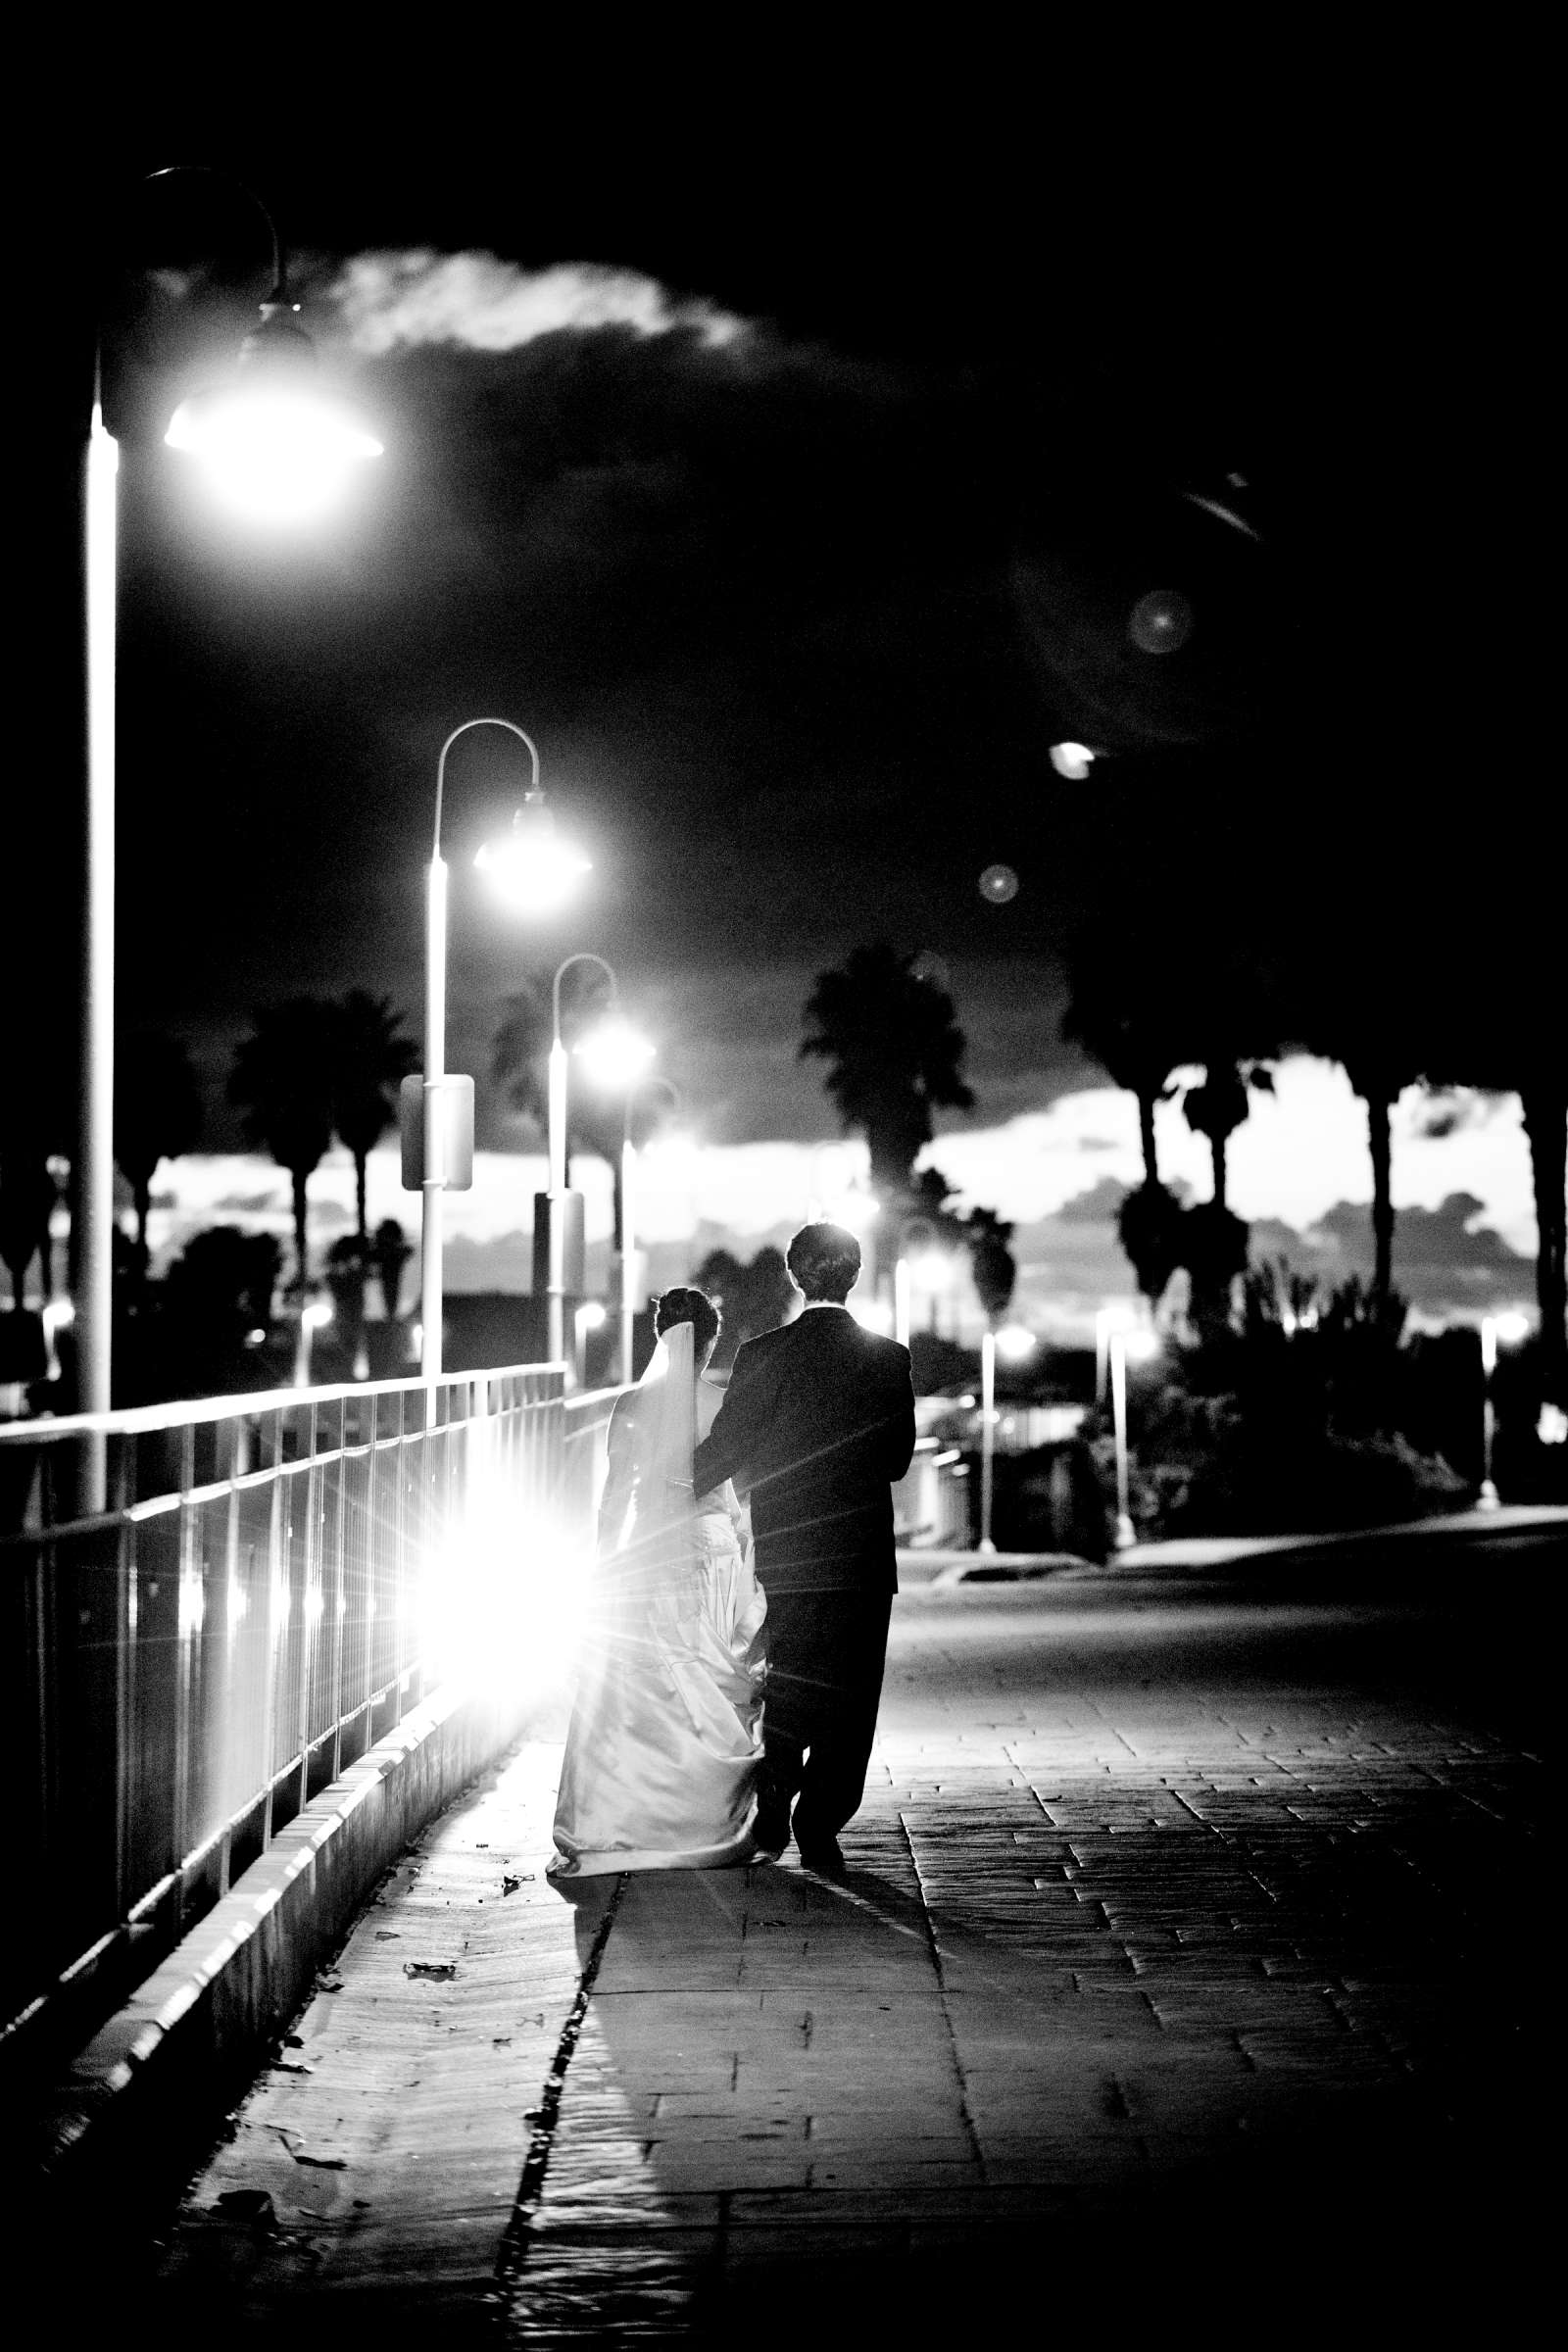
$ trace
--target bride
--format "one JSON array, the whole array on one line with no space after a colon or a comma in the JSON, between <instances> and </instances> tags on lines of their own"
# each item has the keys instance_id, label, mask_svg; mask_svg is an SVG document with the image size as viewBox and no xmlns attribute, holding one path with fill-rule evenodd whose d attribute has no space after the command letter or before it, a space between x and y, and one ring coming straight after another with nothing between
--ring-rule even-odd
<instances>
[{"instance_id":1,"label":"bride","mask_svg":"<svg viewBox=\"0 0 1568 2352\"><path fill-rule=\"evenodd\" d=\"M752 1835L760 1745L764 1599L750 1563L746 1519L731 1485L694 1498L691 1464L696 1439L707 1434L722 1399L722 1388L703 1377L720 1329L718 1309L701 1290L681 1287L663 1293L655 1309L659 1346L640 1385L617 1399L608 1433L609 1467L599 1519L599 1559L563 1764L548 1876L557 1881L626 1871L721 1868L764 1859Z\"/></svg>"}]
</instances>

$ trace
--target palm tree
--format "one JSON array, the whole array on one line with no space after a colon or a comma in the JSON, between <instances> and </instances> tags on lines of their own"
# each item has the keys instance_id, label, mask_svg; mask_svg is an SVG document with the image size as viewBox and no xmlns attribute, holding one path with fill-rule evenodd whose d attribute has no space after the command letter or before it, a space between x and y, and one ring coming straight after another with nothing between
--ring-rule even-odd
<instances>
[{"instance_id":1,"label":"palm tree","mask_svg":"<svg viewBox=\"0 0 1568 2352\"><path fill-rule=\"evenodd\" d=\"M354 988L332 1007L334 1060L331 1095L332 1124L338 1139L353 1158L356 1177L357 1231L362 1256L368 1257L370 1248L367 1212L367 1166L368 1154L396 1119L399 1083L418 1068L416 1049L401 1030L402 1017L388 997L375 997Z\"/></svg>"},{"instance_id":2,"label":"palm tree","mask_svg":"<svg viewBox=\"0 0 1568 2352\"><path fill-rule=\"evenodd\" d=\"M995 1211L979 1206L970 1211L966 1224L974 1286L989 1322L994 1326L1008 1307L1014 1289L1017 1271L1016 1262L1008 1246L1014 1229L1011 1222L1002 1219Z\"/></svg>"},{"instance_id":3,"label":"palm tree","mask_svg":"<svg viewBox=\"0 0 1568 2352\"><path fill-rule=\"evenodd\" d=\"M145 1283L148 1258L146 1232L152 1183L162 1160L178 1158L197 1148L202 1130L202 1104L198 1082L187 1049L176 1040L161 1034L128 1035L117 1042L113 1153L131 1191L136 1224L134 1248L135 1281Z\"/></svg>"},{"instance_id":4,"label":"palm tree","mask_svg":"<svg viewBox=\"0 0 1568 2352\"><path fill-rule=\"evenodd\" d=\"M1223 1210L1227 1205L1227 1150L1230 1137L1248 1119L1250 1088L1272 1092L1272 1072L1259 1062L1231 1060L1219 1055L1205 1064L1204 1080L1187 1089L1181 1102L1184 1118L1193 1132L1204 1136L1209 1143L1213 1175L1213 1203Z\"/></svg>"},{"instance_id":5,"label":"palm tree","mask_svg":"<svg viewBox=\"0 0 1568 2352\"><path fill-rule=\"evenodd\" d=\"M1229 1324L1232 1281L1245 1269L1248 1257L1248 1228L1229 1208L1227 1200L1227 1149L1230 1136L1247 1120L1250 1087L1272 1092L1272 1074L1263 1064L1217 1054L1205 1064L1204 1081L1186 1090L1181 1108L1191 1130L1207 1138L1211 1153L1214 1188L1211 1200L1189 1209L1183 1221L1181 1262L1186 1265L1191 1280L1190 1317L1204 1340L1220 1336Z\"/></svg>"},{"instance_id":6,"label":"palm tree","mask_svg":"<svg viewBox=\"0 0 1568 2352\"><path fill-rule=\"evenodd\" d=\"M228 1101L242 1108L241 1126L248 1144L268 1152L291 1176L296 1259L292 1287L303 1295L308 1280L307 1183L332 1143L334 1089L339 1065L331 1003L304 996L257 1011L252 1032L236 1049L227 1087Z\"/></svg>"},{"instance_id":7,"label":"palm tree","mask_svg":"<svg viewBox=\"0 0 1568 2352\"><path fill-rule=\"evenodd\" d=\"M824 1083L846 1128L862 1131L869 1147L873 1187L887 1200L906 1189L916 1156L932 1137L935 1107L972 1108L974 1097L959 1073L966 1041L955 1020L953 1000L939 984L916 973L917 956L881 942L853 949L844 965L818 974L803 1012L808 1030L800 1049L800 1057L820 1056L830 1064Z\"/></svg>"},{"instance_id":8,"label":"palm tree","mask_svg":"<svg viewBox=\"0 0 1568 2352\"><path fill-rule=\"evenodd\" d=\"M1170 1099L1170 1073L1188 1056L1173 1004L1171 975L1163 961L1157 970L1140 957L1132 941L1102 934L1075 943L1069 953L1070 999L1060 1024L1063 1038L1082 1047L1106 1072L1113 1084L1136 1098L1146 1186L1160 1186L1153 1113L1158 1102Z\"/></svg>"}]
</instances>

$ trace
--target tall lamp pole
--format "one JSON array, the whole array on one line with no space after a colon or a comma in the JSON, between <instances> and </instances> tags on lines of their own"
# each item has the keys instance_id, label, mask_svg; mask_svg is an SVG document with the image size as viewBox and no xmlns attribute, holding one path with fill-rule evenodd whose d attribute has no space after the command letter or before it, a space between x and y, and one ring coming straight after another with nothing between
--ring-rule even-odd
<instances>
[{"instance_id":1,"label":"tall lamp pole","mask_svg":"<svg viewBox=\"0 0 1568 2352\"><path fill-rule=\"evenodd\" d=\"M78 1410L109 1410L112 1393L113 1141L115 983L116 670L117 666L118 444L104 423L101 333L95 324L92 399L84 463L83 533L86 770L78 1130L72 1184ZM293 321L282 244L272 216L250 188L230 174L178 165L147 174L144 184L193 172L236 186L263 217L270 246L271 285L259 321L243 342L235 383L182 401L164 436L168 445L205 460L231 485L240 477L265 480L277 509L293 518L301 510L285 503L289 472L309 471L312 491L319 496L342 464L381 454L382 444L344 404L322 401L306 379L315 356L309 336ZM86 1507L102 1506L104 1466L101 1441L94 1440L85 1466Z\"/></svg>"},{"instance_id":2,"label":"tall lamp pole","mask_svg":"<svg viewBox=\"0 0 1568 2352\"><path fill-rule=\"evenodd\" d=\"M579 952L564 958L555 972L552 990L552 1040L548 1068L547 1126L548 1165L548 1256L547 1279L548 1314L547 1360L557 1362L566 1358L564 1302L567 1292L567 1251L580 1252L580 1235L573 1245L567 1229L571 1220L566 1182L567 1097L567 1057L561 1031L561 983L565 972L577 963L597 964L609 979L612 1003L617 999L617 984L613 970L605 958L591 952Z\"/></svg>"},{"instance_id":3,"label":"tall lamp pole","mask_svg":"<svg viewBox=\"0 0 1568 2352\"><path fill-rule=\"evenodd\" d=\"M463 722L448 735L439 755L435 797L432 856L427 878L425 943L424 1067L422 1081L406 1081L422 1092L419 1186L421 1193L421 1376L439 1379L442 1369L443 1257L443 1193L452 1185L448 1101L459 1082L447 1080L445 1054L448 869L440 852L445 767L449 751L461 735L479 726L501 726L521 741L531 758L530 783L507 843L499 849L481 847L474 863L493 872L526 906L539 908L552 903L588 864L558 842L539 777L539 754L529 734L509 719L488 717Z\"/></svg>"},{"instance_id":4,"label":"tall lamp pole","mask_svg":"<svg viewBox=\"0 0 1568 2352\"><path fill-rule=\"evenodd\" d=\"M1108 1333L1108 1367L1114 1426L1117 1502L1114 1543L1118 1550L1132 1545L1137 1541L1129 1506L1129 1474L1126 1383L1126 1331L1120 1325L1112 1325Z\"/></svg>"},{"instance_id":5,"label":"tall lamp pole","mask_svg":"<svg viewBox=\"0 0 1568 2352\"><path fill-rule=\"evenodd\" d=\"M994 1483L996 1331L988 1317L981 1342L981 1468L980 1533L977 1549L983 1553L993 1553L996 1548L992 1536Z\"/></svg>"},{"instance_id":6,"label":"tall lamp pole","mask_svg":"<svg viewBox=\"0 0 1568 2352\"><path fill-rule=\"evenodd\" d=\"M623 1385L629 1386L633 1378L633 1335L635 1315L635 1273L637 1215L636 1185L638 1151L631 1138L631 1123L634 1101L652 1085L665 1090L678 1111L682 1101L679 1090L669 1079L657 1075L627 1086L624 1108L621 1165L620 1374Z\"/></svg>"}]
</instances>

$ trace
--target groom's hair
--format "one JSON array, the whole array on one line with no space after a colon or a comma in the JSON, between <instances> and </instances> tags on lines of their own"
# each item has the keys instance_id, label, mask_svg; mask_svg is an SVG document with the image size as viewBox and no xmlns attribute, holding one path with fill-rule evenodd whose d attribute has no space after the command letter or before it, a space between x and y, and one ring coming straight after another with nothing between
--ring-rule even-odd
<instances>
[{"instance_id":1,"label":"groom's hair","mask_svg":"<svg viewBox=\"0 0 1568 2352\"><path fill-rule=\"evenodd\" d=\"M856 1235L842 1227L826 1221L808 1224L796 1233L788 1247L786 1261L791 1279L807 1299L843 1303L860 1273L861 1250Z\"/></svg>"}]
</instances>

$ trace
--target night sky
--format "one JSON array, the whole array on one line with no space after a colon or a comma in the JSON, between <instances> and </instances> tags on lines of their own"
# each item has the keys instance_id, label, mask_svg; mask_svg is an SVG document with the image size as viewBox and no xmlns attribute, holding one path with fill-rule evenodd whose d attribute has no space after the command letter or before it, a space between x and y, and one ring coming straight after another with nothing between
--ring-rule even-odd
<instances>
[{"instance_id":1,"label":"night sky","mask_svg":"<svg viewBox=\"0 0 1568 2352\"><path fill-rule=\"evenodd\" d=\"M1156 906L1163 865L1200 808L1226 876L1249 871L1326 937L1377 893L1403 896L1411 937L1494 879L1517 889L1528 780L1495 742L1497 650L1507 634L1489 439L1509 339L1484 255L1449 231L1479 201L1446 155L1353 118L1286 124L1225 94L1146 135L1063 101L1020 115L1002 57L950 99L937 74L915 110L626 110L437 152L413 136L221 135L200 111L143 137L115 122L82 165L83 199L44 228L43 309L62 354L85 354L98 282L112 420L122 441L119 1005L123 1022L182 1035L209 1079L211 1149L235 1143L220 1095L231 1045L260 1002L361 985L392 994L418 1035L423 880L439 745L463 718L500 714L535 736L552 804L595 862L574 909L527 932L486 899L466 859L511 815L522 769L501 732L466 737L449 760L446 848L454 872L449 1060L480 1077L480 1143L516 1139L482 1087L500 998L579 948L604 954L711 1141L830 1133L818 1067L795 1059L810 974L877 936L944 959L984 1121L1042 1105L1085 1074L1058 1035L1065 942ZM221 369L267 285L256 217L217 182L137 190L138 173L193 159L238 173L274 214L325 372L376 416L388 448L348 515L311 544L262 547L211 516L189 468L159 438L174 401ZM62 360L56 432L23 508L35 547L37 673L69 696L73 660L68 463L78 418ZM24 787L13 831L41 977L74 920L71 792ZM572 264L628 274L619 297L677 322L518 329L581 314ZM1191 598L1191 644L1159 659L1130 644L1131 604L1164 586ZM456 255L494 257L444 287L440 340L392 310ZM1087 784L1057 777L1047 755L1061 735L1107 747ZM1475 797L1484 761L1493 821L1463 830L1447 796ZM995 860L1017 869L1017 897L989 906L977 878ZM1170 940L1202 915L1171 867ZM75 741L67 723L37 772L70 780Z\"/></svg>"}]
</instances>

